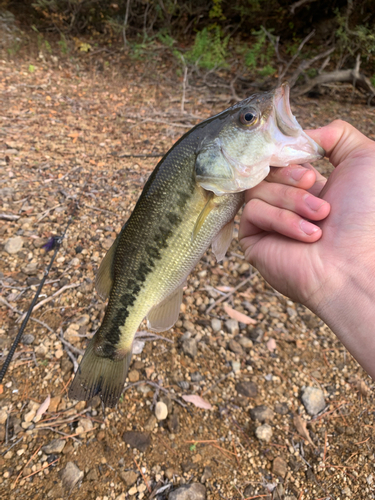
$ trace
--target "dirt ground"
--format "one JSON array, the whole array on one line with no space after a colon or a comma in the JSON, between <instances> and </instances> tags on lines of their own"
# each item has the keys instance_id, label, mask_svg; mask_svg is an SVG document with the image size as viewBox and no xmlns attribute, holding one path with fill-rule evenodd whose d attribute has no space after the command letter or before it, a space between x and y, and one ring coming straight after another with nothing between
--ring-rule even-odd
<instances>
[{"instance_id":1,"label":"dirt ground","mask_svg":"<svg viewBox=\"0 0 375 500\"><path fill-rule=\"evenodd\" d=\"M20 313L26 311L52 255L41 248L51 236L61 234L72 212L74 217L38 302L0 391L0 497L6 499L166 499L182 485L202 484L197 493L172 498L321 500L375 499L374 411L373 382L319 318L273 290L245 261L235 238L224 261L218 265L209 250L188 279L179 322L160 339L148 337L138 344L139 354L133 356L128 383L117 408L104 411L96 399L88 405L69 400L66 394L76 360L99 325L106 307L94 289L95 274L103 256L131 212L145 182L158 160L156 155L167 151L182 133L201 120L227 107L231 102L230 89L208 87L189 79L182 107L183 81L160 56L141 63L123 57L112 60L85 54L74 59L17 57L0 59L0 214L8 216L0 220L0 342L2 363L20 326ZM375 140L374 111L350 87L331 87L328 97L292 99L293 112L305 129L321 126L336 118L346 119ZM316 415L309 415L300 397L308 386L323 392L326 407ZM183 400L183 395L199 395L213 407L205 410ZM154 415L157 401L166 403L169 418L158 421ZM8 240L15 237L20 246L15 254L6 250ZM259 439L259 427L268 434L268 441ZM186 346L193 344L198 350L189 354ZM247 316L237 322L238 312Z\"/></svg>"}]
</instances>

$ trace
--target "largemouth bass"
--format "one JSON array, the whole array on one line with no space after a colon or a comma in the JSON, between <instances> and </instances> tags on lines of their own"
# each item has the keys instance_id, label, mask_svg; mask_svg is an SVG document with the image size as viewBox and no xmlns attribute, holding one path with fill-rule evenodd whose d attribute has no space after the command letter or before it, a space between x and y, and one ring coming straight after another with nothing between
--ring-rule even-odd
<instances>
[{"instance_id":1,"label":"largemouth bass","mask_svg":"<svg viewBox=\"0 0 375 500\"><path fill-rule=\"evenodd\" d=\"M105 406L114 406L121 395L130 363L133 339L142 320L147 317L149 328L158 332L167 330L177 321L181 304L183 287L187 277L211 243L218 261L223 258L231 242L234 217L243 203L243 191L256 185L267 176L270 166L285 166L314 160L323 156L325 151L304 133L291 111L289 103L289 87L285 84L272 92L255 94L197 125L181 137L157 165L147 182L133 212L101 263L96 280L96 288L101 297L109 300L102 324L89 343L69 391L70 398L86 401L99 394Z\"/></svg>"}]
</instances>

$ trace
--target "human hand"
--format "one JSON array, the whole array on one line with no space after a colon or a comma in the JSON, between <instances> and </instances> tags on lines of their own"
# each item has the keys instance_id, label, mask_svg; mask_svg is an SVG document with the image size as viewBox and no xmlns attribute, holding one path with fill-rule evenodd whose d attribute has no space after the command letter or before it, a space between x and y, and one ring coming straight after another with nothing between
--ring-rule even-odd
<instances>
[{"instance_id":1,"label":"human hand","mask_svg":"<svg viewBox=\"0 0 375 500\"><path fill-rule=\"evenodd\" d=\"M268 282L282 293L307 306L326 322L369 373L375 378L375 335L372 331L375 320L374 304L375 298L375 198L375 144L346 122L336 121L325 127L307 133L324 148L335 169L327 181L310 166L300 180L293 180L292 174L297 172L296 166L273 170L267 180L246 193L247 204L241 219L239 238L247 260L257 268ZM313 225L306 220L314 221Z\"/></svg>"}]
</instances>

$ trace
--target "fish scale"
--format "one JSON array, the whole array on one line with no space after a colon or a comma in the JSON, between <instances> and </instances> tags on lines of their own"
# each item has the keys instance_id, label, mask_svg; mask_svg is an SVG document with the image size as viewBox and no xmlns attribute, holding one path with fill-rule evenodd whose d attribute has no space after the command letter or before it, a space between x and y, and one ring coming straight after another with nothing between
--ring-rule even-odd
<instances>
[{"instance_id":1,"label":"fish scale","mask_svg":"<svg viewBox=\"0 0 375 500\"><path fill-rule=\"evenodd\" d=\"M254 95L196 126L179 140L159 163L149 178L133 212L103 260L97 275L97 290L102 297L109 299L102 323L87 348L69 392L73 399L89 399L98 393L106 406L114 406L120 397L130 362L133 339L142 320L147 317L149 327L155 331L162 331L171 327L177 319L182 298L182 288L189 274L211 243L217 259L222 259L232 239L233 220L243 202L245 189L257 184L267 175L271 158L279 164L285 163L283 151L287 145L289 162L310 161L320 156L317 145L304 133L290 112L287 87L283 86L274 92Z\"/></svg>"}]
</instances>

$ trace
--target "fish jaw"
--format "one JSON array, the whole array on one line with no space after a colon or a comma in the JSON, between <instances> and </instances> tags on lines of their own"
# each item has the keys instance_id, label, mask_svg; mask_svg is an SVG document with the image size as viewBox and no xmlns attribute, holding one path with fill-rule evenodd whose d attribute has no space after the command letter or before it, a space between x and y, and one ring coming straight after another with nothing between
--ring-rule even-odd
<instances>
[{"instance_id":1,"label":"fish jaw","mask_svg":"<svg viewBox=\"0 0 375 500\"><path fill-rule=\"evenodd\" d=\"M270 165L277 167L284 167L293 163L298 164L312 161L323 158L325 154L325 150L306 134L292 113L289 100L290 91L288 83L285 83L275 91L274 100L274 113L269 119L267 125L268 133L275 143L276 149L275 153L270 157Z\"/></svg>"}]
</instances>

